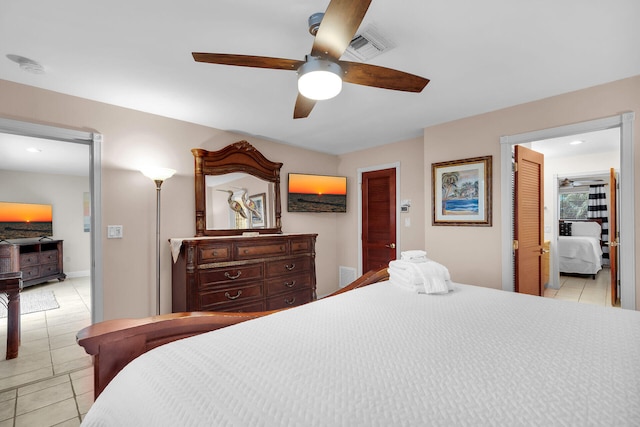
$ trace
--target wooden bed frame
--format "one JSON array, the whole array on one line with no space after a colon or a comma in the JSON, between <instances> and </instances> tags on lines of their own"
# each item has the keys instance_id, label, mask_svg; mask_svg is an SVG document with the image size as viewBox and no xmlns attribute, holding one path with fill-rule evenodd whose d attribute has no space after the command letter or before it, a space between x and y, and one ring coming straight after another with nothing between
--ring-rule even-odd
<instances>
[{"instance_id":1,"label":"wooden bed frame","mask_svg":"<svg viewBox=\"0 0 640 427\"><path fill-rule=\"evenodd\" d=\"M97 398L111 380L131 361L142 354L158 346L180 339L196 335L271 314L280 310L246 313L226 312L188 312L167 314L137 319L115 319L94 324L83 329L77 333L76 340L93 358L94 372L94 398ZM368 272L347 286L327 296L333 296L388 279L387 268Z\"/></svg>"}]
</instances>

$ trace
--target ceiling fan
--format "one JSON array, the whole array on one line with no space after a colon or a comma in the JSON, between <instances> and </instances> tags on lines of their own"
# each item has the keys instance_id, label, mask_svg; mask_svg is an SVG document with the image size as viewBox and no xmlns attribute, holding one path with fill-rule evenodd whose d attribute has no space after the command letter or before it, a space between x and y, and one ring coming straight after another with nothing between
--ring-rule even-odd
<instances>
[{"instance_id":1,"label":"ceiling fan","mask_svg":"<svg viewBox=\"0 0 640 427\"><path fill-rule=\"evenodd\" d=\"M605 181L601 179L588 179L577 181L568 178L564 178L564 179L560 181L560 187L579 187L593 185L601 185L605 183Z\"/></svg>"},{"instance_id":2,"label":"ceiling fan","mask_svg":"<svg viewBox=\"0 0 640 427\"><path fill-rule=\"evenodd\" d=\"M309 31L315 38L310 54L303 60L297 60L259 56L192 52L193 58L198 62L249 67L298 71L298 92L293 115L294 119L307 117L315 105L316 101L330 98L339 94L343 82L388 89L411 92L421 92L429 81L425 78L397 70L368 64L339 60L351 42L369 7L371 0L332 0L325 12L313 14L309 19ZM316 79L324 79L319 83Z\"/></svg>"}]
</instances>

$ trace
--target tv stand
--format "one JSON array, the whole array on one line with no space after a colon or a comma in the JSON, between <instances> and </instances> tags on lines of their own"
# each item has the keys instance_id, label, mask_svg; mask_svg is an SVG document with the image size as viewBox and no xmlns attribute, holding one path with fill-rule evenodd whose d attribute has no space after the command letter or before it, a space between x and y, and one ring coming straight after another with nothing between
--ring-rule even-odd
<instances>
[{"instance_id":1,"label":"tv stand","mask_svg":"<svg viewBox=\"0 0 640 427\"><path fill-rule=\"evenodd\" d=\"M43 241L36 239L21 239L5 244L0 245L0 273L22 271L23 287L39 284L56 279L62 281L67 277L63 270L63 240L57 240Z\"/></svg>"}]
</instances>

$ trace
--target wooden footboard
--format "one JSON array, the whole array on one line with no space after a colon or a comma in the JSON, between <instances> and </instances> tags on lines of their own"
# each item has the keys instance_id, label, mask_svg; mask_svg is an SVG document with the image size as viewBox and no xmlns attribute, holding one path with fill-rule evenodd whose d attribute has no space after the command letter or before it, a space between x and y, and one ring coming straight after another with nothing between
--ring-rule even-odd
<instances>
[{"instance_id":1,"label":"wooden footboard","mask_svg":"<svg viewBox=\"0 0 640 427\"><path fill-rule=\"evenodd\" d=\"M142 354L158 346L180 339L196 335L267 315L280 310L270 311L247 313L217 312L197 312L175 313L138 319L118 319L101 322L90 326L79 331L76 338L78 344L84 348L87 353L93 356L94 372L94 397L97 398L114 376L131 361ZM381 270L368 272L347 286L333 293L329 297L357 288L388 279L387 268Z\"/></svg>"}]
</instances>

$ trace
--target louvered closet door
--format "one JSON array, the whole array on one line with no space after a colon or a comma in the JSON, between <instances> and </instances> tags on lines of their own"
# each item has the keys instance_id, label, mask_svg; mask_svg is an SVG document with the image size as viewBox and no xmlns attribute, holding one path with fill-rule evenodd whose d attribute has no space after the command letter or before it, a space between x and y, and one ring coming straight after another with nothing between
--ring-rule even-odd
<instances>
[{"instance_id":1,"label":"louvered closet door","mask_svg":"<svg viewBox=\"0 0 640 427\"><path fill-rule=\"evenodd\" d=\"M543 207L544 201L543 188L543 171L544 155L516 144L515 148L516 168L515 176L514 229L514 240L518 242L515 251L515 291L538 296L543 295L542 280L543 228Z\"/></svg>"}]
</instances>

